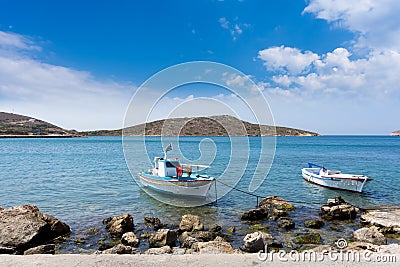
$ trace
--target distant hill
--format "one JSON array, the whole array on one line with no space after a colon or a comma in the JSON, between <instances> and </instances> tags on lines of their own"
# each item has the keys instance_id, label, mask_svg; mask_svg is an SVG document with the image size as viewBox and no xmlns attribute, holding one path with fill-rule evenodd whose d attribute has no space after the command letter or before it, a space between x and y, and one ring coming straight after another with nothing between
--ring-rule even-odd
<instances>
[{"instance_id":1,"label":"distant hill","mask_svg":"<svg viewBox=\"0 0 400 267\"><path fill-rule=\"evenodd\" d=\"M131 136L140 136L144 135L153 136L157 136L161 135L166 136L227 136L229 131L229 136L241 136L245 135L252 136L268 135L289 136L318 136L318 133L306 131L298 129L277 126L275 132L272 126L254 124L244 121L242 121L234 117L226 115L220 116L184 118L176 118L159 120L130 127L124 129L124 135ZM109 136L122 134L122 129L109 131L105 130L96 131L82 132L81 134L90 136L99 135Z\"/></svg>"},{"instance_id":2,"label":"distant hill","mask_svg":"<svg viewBox=\"0 0 400 267\"><path fill-rule=\"evenodd\" d=\"M390 132L390 136L400 136L400 130L396 130L398 131L395 131L391 133Z\"/></svg>"},{"instance_id":3,"label":"distant hill","mask_svg":"<svg viewBox=\"0 0 400 267\"><path fill-rule=\"evenodd\" d=\"M41 136L56 137L72 137L77 135L77 131L72 131L66 130L62 128L47 122L30 117L22 115L4 112L0 112L0 136L17 136L15 137L24 136L37 137Z\"/></svg>"}]
</instances>

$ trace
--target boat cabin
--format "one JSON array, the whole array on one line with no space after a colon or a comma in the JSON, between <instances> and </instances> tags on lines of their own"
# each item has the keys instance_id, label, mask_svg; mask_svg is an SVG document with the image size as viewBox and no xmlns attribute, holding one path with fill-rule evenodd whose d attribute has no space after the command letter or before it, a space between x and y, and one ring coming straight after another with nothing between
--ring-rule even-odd
<instances>
[{"instance_id":1,"label":"boat cabin","mask_svg":"<svg viewBox=\"0 0 400 267\"><path fill-rule=\"evenodd\" d=\"M177 158L173 159L166 159L158 157L154 157L154 164L153 175L156 175L162 177L178 177L182 176L183 171L178 159Z\"/></svg>"}]
</instances>

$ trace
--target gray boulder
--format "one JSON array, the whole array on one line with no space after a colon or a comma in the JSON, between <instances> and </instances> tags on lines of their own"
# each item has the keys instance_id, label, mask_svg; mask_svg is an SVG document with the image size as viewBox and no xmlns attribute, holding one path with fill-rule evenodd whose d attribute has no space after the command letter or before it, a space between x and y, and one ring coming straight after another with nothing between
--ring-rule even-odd
<instances>
[{"instance_id":1,"label":"gray boulder","mask_svg":"<svg viewBox=\"0 0 400 267\"><path fill-rule=\"evenodd\" d=\"M0 211L0 247L14 249L18 254L30 248L35 247L60 236L70 233L70 227L65 223L60 221L54 217L40 212L36 206L30 205L22 205L24 206L19 206Z\"/></svg>"},{"instance_id":2,"label":"gray boulder","mask_svg":"<svg viewBox=\"0 0 400 267\"><path fill-rule=\"evenodd\" d=\"M122 235L121 242L122 244L134 247L137 247L139 243L139 239L137 237L133 232L127 232Z\"/></svg>"},{"instance_id":3,"label":"gray boulder","mask_svg":"<svg viewBox=\"0 0 400 267\"><path fill-rule=\"evenodd\" d=\"M266 233L258 231L253 233L252 233L245 236L243 240L244 244L243 245L243 250L247 252L254 253L261 251L264 251L266 245L272 244L274 240L273 236L267 233Z\"/></svg>"},{"instance_id":4,"label":"gray boulder","mask_svg":"<svg viewBox=\"0 0 400 267\"><path fill-rule=\"evenodd\" d=\"M111 235L121 237L124 233L132 231L134 226L133 220L132 216L128 214L123 215L112 218L107 224L106 227L109 231Z\"/></svg>"},{"instance_id":5,"label":"gray boulder","mask_svg":"<svg viewBox=\"0 0 400 267\"><path fill-rule=\"evenodd\" d=\"M159 248L151 248L144 252L144 254L157 255L168 254L172 253L172 250L170 246L163 246Z\"/></svg>"},{"instance_id":6,"label":"gray boulder","mask_svg":"<svg viewBox=\"0 0 400 267\"><path fill-rule=\"evenodd\" d=\"M203 225L200 221L199 217L197 215L187 214L182 216L181 221L179 225L179 229L182 231L189 231L187 232L196 231L200 231L204 230L204 226Z\"/></svg>"},{"instance_id":7,"label":"gray boulder","mask_svg":"<svg viewBox=\"0 0 400 267\"><path fill-rule=\"evenodd\" d=\"M230 254L237 253L237 251L235 251L230 243L225 241L222 237L217 236L213 241L204 242L200 242L196 243L195 250L197 252L201 254Z\"/></svg>"},{"instance_id":8,"label":"gray boulder","mask_svg":"<svg viewBox=\"0 0 400 267\"><path fill-rule=\"evenodd\" d=\"M344 220L355 219L357 214L360 210L358 208L346 202L340 197L336 197L335 199L328 199L327 203L321 206L320 214L323 219L330 220Z\"/></svg>"},{"instance_id":9,"label":"gray boulder","mask_svg":"<svg viewBox=\"0 0 400 267\"><path fill-rule=\"evenodd\" d=\"M360 216L360 222L364 225L372 225L378 227L380 232L385 233L400 233L400 210L398 207L397 209L393 208L394 209L382 210L384 211L378 210L369 211Z\"/></svg>"},{"instance_id":10,"label":"gray boulder","mask_svg":"<svg viewBox=\"0 0 400 267\"><path fill-rule=\"evenodd\" d=\"M29 250L24 251L24 255L42 254L55 254L55 245L53 244L48 244L46 245L41 245L33 248L27 249Z\"/></svg>"},{"instance_id":11,"label":"gray boulder","mask_svg":"<svg viewBox=\"0 0 400 267\"><path fill-rule=\"evenodd\" d=\"M119 244L109 249L102 251L102 254L131 254L135 251L134 250L131 246L126 246L122 244Z\"/></svg>"},{"instance_id":12,"label":"gray boulder","mask_svg":"<svg viewBox=\"0 0 400 267\"><path fill-rule=\"evenodd\" d=\"M152 234L149 239L149 246L150 248L155 247L171 246L175 246L175 243L177 239L177 235L176 231L171 230L167 229L159 229L156 233Z\"/></svg>"},{"instance_id":13,"label":"gray boulder","mask_svg":"<svg viewBox=\"0 0 400 267\"><path fill-rule=\"evenodd\" d=\"M362 228L355 231L353 233L354 240L358 241L363 242L371 243L377 245L384 245L388 242L387 241L386 237L381 233L380 233L376 227L373 227L369 228Z\"/></svg>"}]
</instances>

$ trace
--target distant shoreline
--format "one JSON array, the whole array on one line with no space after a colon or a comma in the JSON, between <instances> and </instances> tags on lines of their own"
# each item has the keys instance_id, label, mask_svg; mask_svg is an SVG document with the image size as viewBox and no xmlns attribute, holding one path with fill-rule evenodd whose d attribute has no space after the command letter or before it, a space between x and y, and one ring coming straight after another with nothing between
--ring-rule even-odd
<instances>
[{"instance_id":1,"label":"distant shoreline","mask_svg":"<svg viewBox=\"0 0 400 267\"><path fill-rule=\"evenodd\" d=\"M82 136L64 135L0 135L0 138L69 138L84 137Z\"/></svg>"}]
</instances>

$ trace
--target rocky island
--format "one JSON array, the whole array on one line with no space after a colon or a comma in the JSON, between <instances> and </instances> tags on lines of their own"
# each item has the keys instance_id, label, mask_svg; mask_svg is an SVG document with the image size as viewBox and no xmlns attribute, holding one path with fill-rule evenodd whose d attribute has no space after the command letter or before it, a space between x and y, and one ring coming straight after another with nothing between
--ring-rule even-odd
<instances>
[{"instance_id":1,"label":"rocky island","mask_svg":"<svg viewBox=\"0 0 400 267\"><path fill-rule=\"evenodd\" d=\"M390 132L390 136L400 136L400 130L396 130L398 131L395 131L391 133Z\"/></svg>"}]
</instances>

